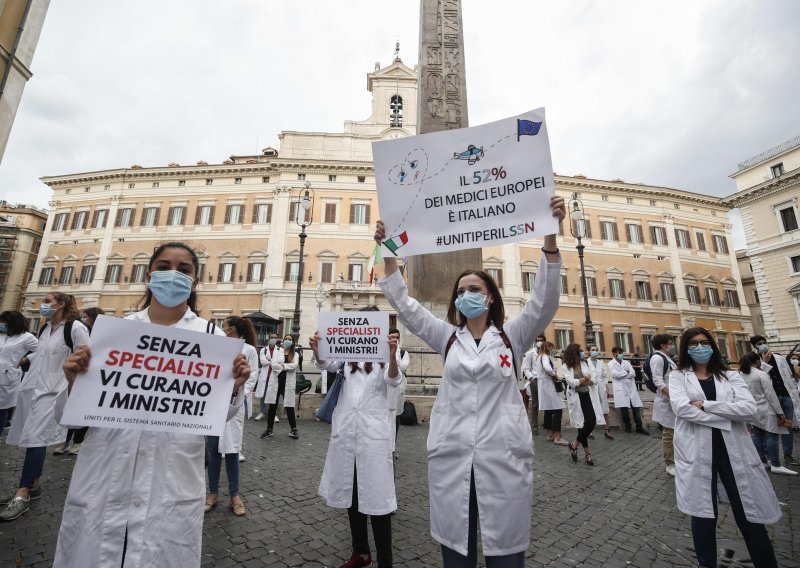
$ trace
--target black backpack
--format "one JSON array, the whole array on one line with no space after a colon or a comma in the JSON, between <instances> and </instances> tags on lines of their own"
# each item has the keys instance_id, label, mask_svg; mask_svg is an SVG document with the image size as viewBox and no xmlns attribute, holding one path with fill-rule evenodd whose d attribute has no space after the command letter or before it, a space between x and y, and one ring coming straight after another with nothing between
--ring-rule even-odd
<instances>
[{"instance_id":1,"label":"black backpack","mask_svg":"<svg viewBox=\"0 0 800 568\"><path fill-rule=\"evenodd\" d=\"M657 388L653 381L652 375L651 362L654 356L659 355L663 361L664 367L662 376L665 376L669 368L669 361L661 352L654 352L645 360L642 369L645 375L644 385L653 393L657 392Z\"/></svg>"},{"instance_id":2,"label":"black backpack","mask_svg":"<svg viewBox=\"0 0 800 568\"><path fill-rule=\"evenodd\" d=\"M414 426L418 425L418 420L416 412L415 405L407 399L404 403L403 412L399 416L399 421L401 425L408 426Z\"/></svg>"},{"instance_id":3,"label":"black backpack","mask_svg":"<svg viewBox=\"0 0 800 568\"><path fill-rule=\"evenodd\" d=\"M88 328L84 322L77 319L65 320L64 331L64 338L65 342L71 353L74 352L74 345L73 340L71 335L72 327L76 322L83 326ZM40 339L45 330L49 328L49 323L42 327L39 331L38 336Z\"/></svg>"}]
</instances>

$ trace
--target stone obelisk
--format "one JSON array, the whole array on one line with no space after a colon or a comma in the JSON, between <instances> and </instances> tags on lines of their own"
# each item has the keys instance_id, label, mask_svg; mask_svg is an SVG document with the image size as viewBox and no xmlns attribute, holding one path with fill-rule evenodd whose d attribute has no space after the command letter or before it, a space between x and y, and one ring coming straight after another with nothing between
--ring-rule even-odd
<instances>
[{"instance_id":1,"label":"stone obelisk","mask_svg":"<svg viewBox=\"0 0 800 568\"><path fill-rule=\"evenodd\" d=\"M418 114L417 134L422 134L450 129L468 127L468 119L461 0L421 0L419 39L419 76L417 110ZM481 269L481 249L413 256L409 260L409 284L411 295L439 316L446 313L454 280L460 273L469 268Z\"/></svg>"}]
</instances>

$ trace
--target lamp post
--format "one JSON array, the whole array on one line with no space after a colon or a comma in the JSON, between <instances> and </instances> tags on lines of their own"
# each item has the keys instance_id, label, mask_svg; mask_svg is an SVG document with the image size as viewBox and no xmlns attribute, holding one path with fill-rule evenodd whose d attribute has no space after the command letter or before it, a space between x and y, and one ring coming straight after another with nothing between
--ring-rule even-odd
<instances>
[{"instance_id":1,"label":"lamp post","mask_svg":"<svg viewBox=\"0 0 800 568\"><path fill-rule=\"evenodd\" d=\"M324 287L322 283L320 282L314 292L314 297L318 307L318 312L320 312L321 308L324 304L328 297L328 291Z\"/></svg>"},{"instance_id":2,"label":"lamp post","mask_svg":"<svg viewBox=\"0 0 800 568\"><path fill-rule=\"evenodd\" d=\"M297 280L295 303L292 325L292 334L296 346L299 340L300 326L300 304L301 290L304 272L303 268L304 248L305 242L307 235L305 231L308 226L310 226L313 220L313 208L314 193L310 187L310 183L306 182L302 191L298 194L295 211L295 221L301 229L299 235L300 242L299 261Z\"/></svg>"},{"instance_id":3,"label":"lamp post","mask_svg":"<svg viewBox=\"0 0 800 568\"><path fill-rule=\"evenodd\" d=\"M581 278L581 291L583 296L585 319L584 325L585 327L585 347L595 343L593 325L590 316L588 295L584 264L584 251L585 247L582 243L582 239L586 236L585 218L583 204L578 198L577 194L573 193L570 203L570 231L572 236L578 240L577 248L579 259Z\"/></svg>"}]
</instances>

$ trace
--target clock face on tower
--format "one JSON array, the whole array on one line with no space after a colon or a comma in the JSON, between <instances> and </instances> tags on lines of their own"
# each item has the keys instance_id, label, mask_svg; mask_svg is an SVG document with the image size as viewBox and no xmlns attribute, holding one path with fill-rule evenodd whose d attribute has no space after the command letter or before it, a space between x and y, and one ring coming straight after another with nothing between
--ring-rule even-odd
<instances>
[{"instance_id":1,"label":"clock face on tower","mask_svg":"<svg viewBox=\"0 0 800 568\"><path fill-rule=\"evenodd\" d=\"M402 138L407 136L407 135L404 131L400 130L393 130L384 135L384 139L397 139Z\"/></svg>"}]
</instances>

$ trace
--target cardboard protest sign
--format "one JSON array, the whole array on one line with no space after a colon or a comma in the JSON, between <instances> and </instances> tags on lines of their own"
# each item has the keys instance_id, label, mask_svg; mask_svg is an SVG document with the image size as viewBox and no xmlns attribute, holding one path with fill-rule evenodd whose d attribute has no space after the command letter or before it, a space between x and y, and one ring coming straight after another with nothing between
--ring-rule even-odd
<instances>
[{"instance_id":1,"label":"cardboard protest sign","mask_svg":"<svg viewBox=\"0 0 800 568\"><path fill-rule=\"evenodd\" d=\"M318 359L325 361L329 360L367 362L388 362L390 353L388 344L389 316L388 312L368 311L370 312L321 312L318 317L317 329L321 339L318 345Z\"/></svg>"},{"instance_id":2,"label":"cardboard protest sign","mask_svg":"<svg viewBox=\"0 0 800 568\"><path fill-rule=\"evenodd\" d=\"M223 337L204 333L99 315L95 323L89 344L92 355L87 372L77 375L61 421L64 425L118 428L222 436L234 383L232 374L234 358L242 351L243 340Z\"/></svg>"},{"instance_id":3,"label":"cardboard protest sign","mask_svg":"<svg viewBox=\"0 0 800 568\"><path fill-rule=\"evenodd\" d=\"M476 127L444 131L387 141L373 142L373 157L381 217L385 224L387 237L383 244L383 256L406 256L492 246L558 232L558 222L552 215L549 203L555 189L545 115L542 108L518 116Z\"/></svg>"}]
</instances>

